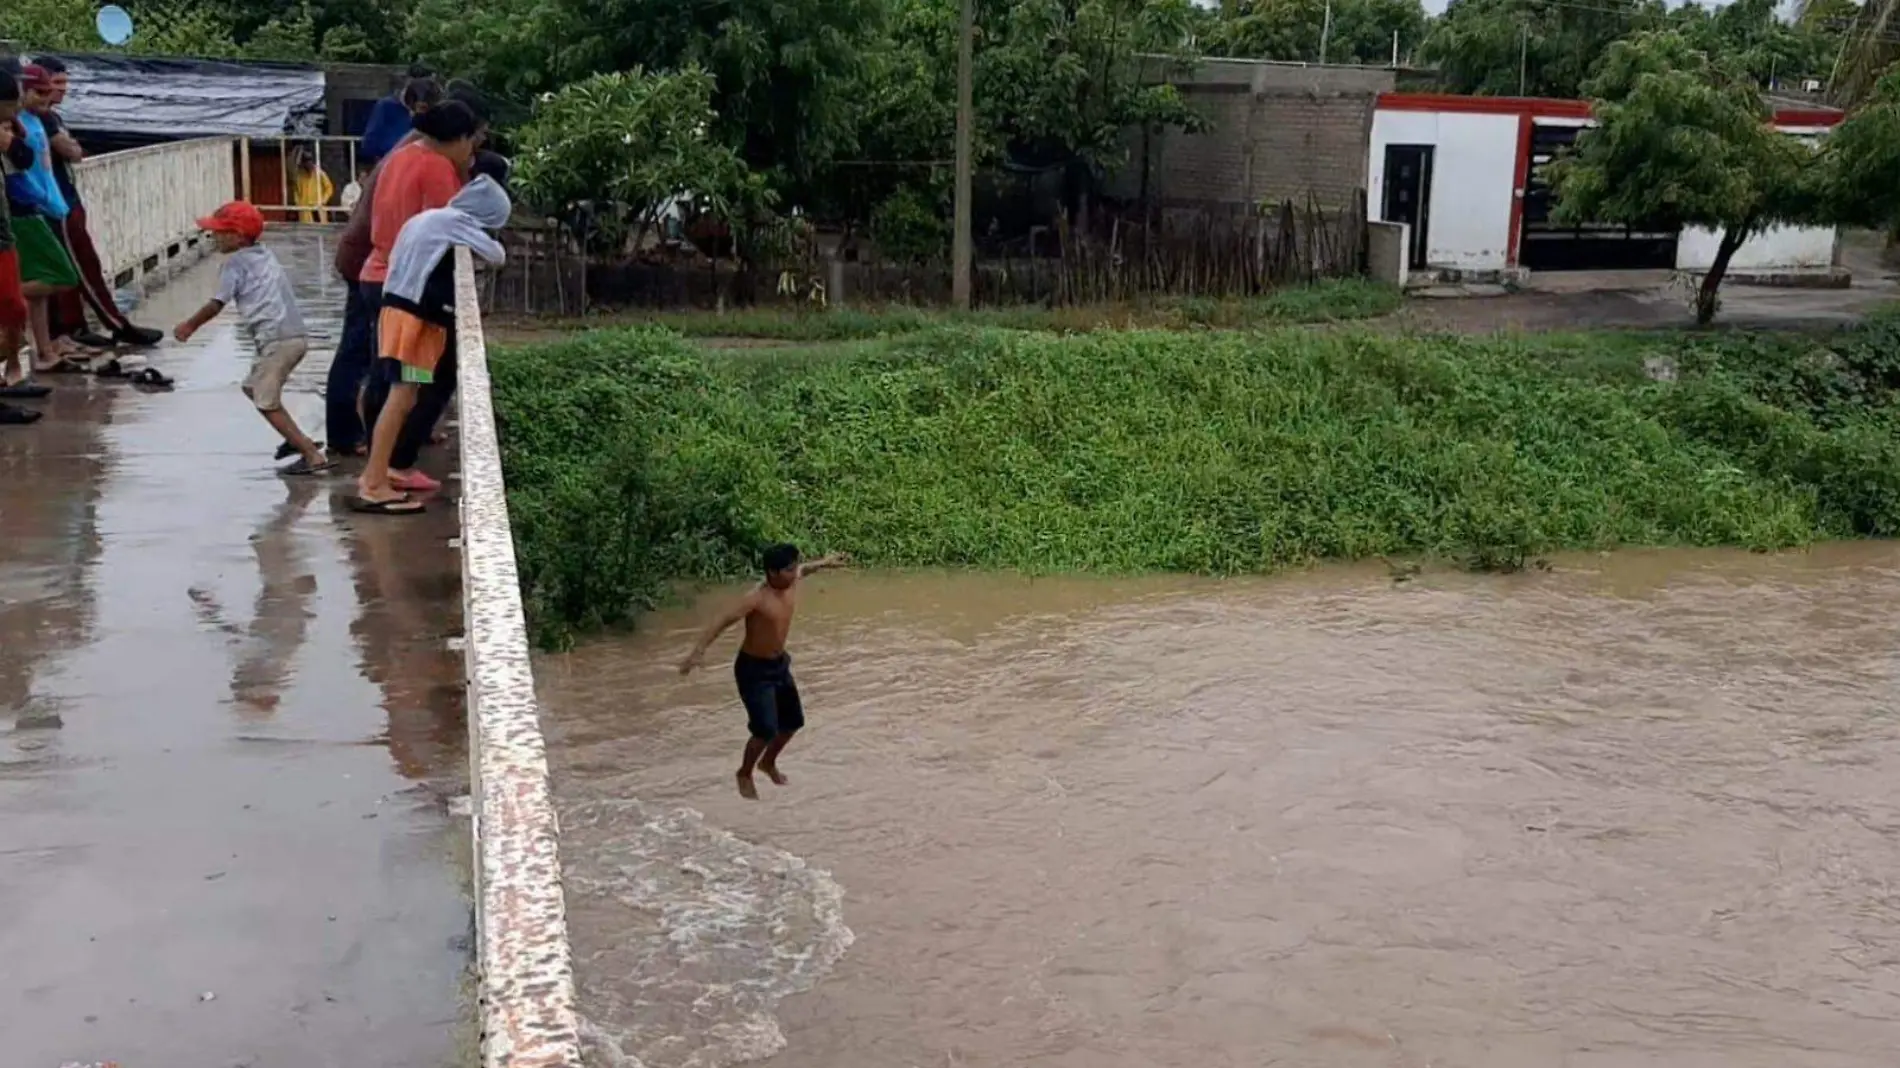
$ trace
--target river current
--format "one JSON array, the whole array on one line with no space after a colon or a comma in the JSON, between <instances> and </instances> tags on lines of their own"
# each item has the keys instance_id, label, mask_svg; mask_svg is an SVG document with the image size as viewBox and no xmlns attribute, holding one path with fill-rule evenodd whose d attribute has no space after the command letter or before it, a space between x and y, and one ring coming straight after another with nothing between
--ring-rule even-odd
<instances>
[{"instance_id":1,"label":"river current","mask_svg":"<svg viewBox=\"0 0 1900 1068\"><path fill-rule=\"evenodd\" d=\"M1328 568L1270 579L1057 580L975 575L825 575L811 580L791 642L811 726L781 761L793 783L743 801L732 782L745 727L724 662L684 680L673 667L723 592L537 666L546 705L590 1065L709 1068L765 1058L784 1068L935 1068L941 1066L1457 1068L1888 1068L1900 1049L1900 731L1895 686L1900 546L1860 543L1791 554L1640 552L1558 559L1554 571L1506 578L1430 573L1399 583L1382 567Z\"/></svg>"}]
</instances>

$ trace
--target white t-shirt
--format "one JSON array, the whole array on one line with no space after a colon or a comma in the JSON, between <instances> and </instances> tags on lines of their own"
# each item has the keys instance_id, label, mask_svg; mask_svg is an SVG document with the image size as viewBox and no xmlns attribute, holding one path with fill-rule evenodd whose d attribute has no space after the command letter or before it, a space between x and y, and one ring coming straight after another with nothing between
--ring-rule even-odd
<instances>
[{"instance_id":1,"label":"white t-shirt","mask_svg":"<svg viewBox=\"0 0 1900 1068\"><path fill-rule=\"evenodd\" d=\"M242 327L259 349L279 341L306 338L306 329L290 280L273 253L262 245L252 245L227 255L222 268L214 299L227 306L235 305Z\"/></svg>"}]
</instances>

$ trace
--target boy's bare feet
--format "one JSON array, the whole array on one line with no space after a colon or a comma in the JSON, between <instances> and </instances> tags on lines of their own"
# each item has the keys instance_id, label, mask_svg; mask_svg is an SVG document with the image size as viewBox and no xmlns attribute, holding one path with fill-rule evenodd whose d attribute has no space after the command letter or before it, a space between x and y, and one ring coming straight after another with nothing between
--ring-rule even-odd
<instances>
[{"instance_id":1,"label":"boy's bare feet","mask_svg":"<svg viewBox=\"0 0 1900 1068\"><path fill-rule=\"evenodd\" d=\"M748 800L759 800L759 795L753 777L745 773L737 773L736 778L739 792L742 797Z\"/></svg>"},{"instance_id":2,"label":"boy's bare feet","mask_svg":"<svg viewBox=\"0 0 1900 1068\"><path fill-rule=\"evenodd\" d=\"M761 762L758 766L758 771L765 773L773 783L780 786L789 785L789 779L774 766Z\"/></svg>"}]
</instances>

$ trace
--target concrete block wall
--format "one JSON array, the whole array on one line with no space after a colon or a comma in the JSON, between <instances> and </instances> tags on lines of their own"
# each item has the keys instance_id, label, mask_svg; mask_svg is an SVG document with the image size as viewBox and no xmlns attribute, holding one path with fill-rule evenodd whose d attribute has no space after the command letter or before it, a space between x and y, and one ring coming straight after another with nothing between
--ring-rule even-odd
<instances>
[{"instance_id":1,"label":"concrete block wall","mask_svg":"<svg viewBox=\"0 0 1900 1068\"><path fill-rule=\"evenodd\" d=\"M1145 171L1148 194L1160 206L1244 205L1288 199L1303 203L1309 195L1325 208L1347 207L1367 184L1367 146L1378 93L1393 90L1395 72L1378 68L1314 66L1253 61L1205 60L1191 72L1173 80L1210 124L1203 134L1172 132L1130 137L1130 160L1110 185L1111 194L1128 198L1140 196Z\"/></svg>"}]
</instances>

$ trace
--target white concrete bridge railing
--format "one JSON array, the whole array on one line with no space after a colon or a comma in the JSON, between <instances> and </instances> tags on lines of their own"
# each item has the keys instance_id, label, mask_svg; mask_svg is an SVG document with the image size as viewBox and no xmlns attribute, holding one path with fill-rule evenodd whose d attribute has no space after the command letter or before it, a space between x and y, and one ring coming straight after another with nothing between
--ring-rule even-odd
<instances>
[{"instance_id":1,"label":"white concrete bridge railing","mask_svg":"<svg viewBox=\"0 0 1900 1068\"><path fill-rule=\"evenodd\" d=\"M136 276L197 251L199 232L195 221L234 197L235 183L232 138L204 138L155 145L86 159L75 168L75 179L85 203L89 229L107 274L114 278L130 273Z\"/></svg>"},{"instance_id":2,"label":"white concrete bridge railing","mask_svg":"<svg viewBox=\"0 0 1900 1068\"><path fill-rule=\"evenodd\" d=\"M472 770L482 1068L579 1068L581 1061L559 850L559 827L552 800L500 455L477 287L469 250L456 250L456 307L462 488L461 509L465 670Z\"/></svg>"}]
</instances>

